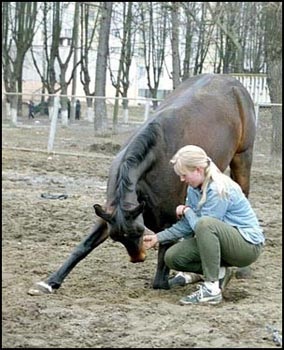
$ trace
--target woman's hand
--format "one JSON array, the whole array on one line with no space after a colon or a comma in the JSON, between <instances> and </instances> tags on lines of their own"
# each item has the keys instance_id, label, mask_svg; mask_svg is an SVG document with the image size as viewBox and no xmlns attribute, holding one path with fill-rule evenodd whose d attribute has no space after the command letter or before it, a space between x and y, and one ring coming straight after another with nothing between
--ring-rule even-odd
<instances>
[{"instance_id":1,"label":"woman's hand","mask_svg":"<svg viewBox=\"0 0 284 350\"><path fill-rule=\"evenodd\" d=\"M146 250L153 248L157 249L158 240L156 235L145 235L143 238L143 243Z\"/></svg>"},{"instance_id":2,"label":"woman's hand","mask_svg":"<svg viewBox=\"0 0 284 350\"><path fill-rule=\"evenodd\" d=\"M176 209L176 215L178 219L181 219L184 214L188 209L189 207L185 205L178 205Z\"/></svg>"}]
</instances>

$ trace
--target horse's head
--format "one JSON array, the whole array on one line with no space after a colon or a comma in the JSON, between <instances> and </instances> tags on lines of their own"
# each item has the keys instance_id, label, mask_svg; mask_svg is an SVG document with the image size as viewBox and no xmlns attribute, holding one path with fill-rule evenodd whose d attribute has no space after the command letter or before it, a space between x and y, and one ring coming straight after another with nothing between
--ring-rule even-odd
<instances>
[{"instance_id":1,"label":"horse's head","mask_svg":"<svg viewBox=\"0 0 284 350\"><path fill-rule=\"evenodd\" d=\"M147 230L144 225L143 221L142 214L145 205L144 201L137 206L133 209L123 209L120 207L116 208L110 213L102 208L99 204L95 204L94 208L97 215L107 222L110 236L113 240L122 243L125 247L130 257L130 262L143 262L146 257L146 252L143 246L143 235Z\"/></svg>"}]
</instances>

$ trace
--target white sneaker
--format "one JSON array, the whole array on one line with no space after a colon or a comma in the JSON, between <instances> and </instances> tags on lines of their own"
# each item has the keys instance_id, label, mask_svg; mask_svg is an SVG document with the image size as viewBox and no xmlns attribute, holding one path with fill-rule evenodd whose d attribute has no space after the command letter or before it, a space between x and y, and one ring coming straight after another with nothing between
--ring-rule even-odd
<instances>
[{"instance_id":1,"label":"white sneaker","mask_svg":"<svg viewBox=\"0 0 284 350\"><path fill-rule=\"evenodd\" d=\"M222 300L222 293L220 290L217 294L213 294L205 285L199 285L199 290L195 292L190 295L186 296L181 299L180 300L180 304L183 305L193 304L204 303L204 302L212 304L217 304L221 302Z\"/></svg>"}]
</instances>

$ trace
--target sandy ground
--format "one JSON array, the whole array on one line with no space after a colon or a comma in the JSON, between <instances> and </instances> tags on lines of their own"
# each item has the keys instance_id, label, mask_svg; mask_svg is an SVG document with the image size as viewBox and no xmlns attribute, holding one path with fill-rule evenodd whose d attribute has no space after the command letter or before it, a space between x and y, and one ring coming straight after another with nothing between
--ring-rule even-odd
<instances>
[{"instance_id":1,"label":"sandy ground","mask_svg":"<svg viewBox=\"0 0 284 350\"><path fill-rule=\"evenodd\" d=\"M2 129L2 201L2 231L2 348L207 348L270 348L278 347L267 327L272 327L282 333L282 168L275 166L271 167L263 150L268 149L260 141L257 146L252 174L250 199L263 227L267 239L265 249L257 262L252 265L252 279L232 279L224 295L224 301L217 305L180 306L178 302L181 297L197 289L195 284L168 290L153 290L151 286L156 267L157 251L151 250L145 262L140 264L130 264L125 248L109 239L96 249L73 270L56 294L35 297L27 294L34 283L44 279L62 264L71 251L89 231L96 217L92 204L104 202L108 169L112 158L125 138L125 134L104 138L94 138L91 126L77 124L66 128L58 127L55 150L63 153L29 152L11 147L46 150L49 130L41 121L32 121L25 127L14 128L4 125ZM64 200L41 199L41 193L65 194L69 197Z\"/></svg>"}]
</instances>

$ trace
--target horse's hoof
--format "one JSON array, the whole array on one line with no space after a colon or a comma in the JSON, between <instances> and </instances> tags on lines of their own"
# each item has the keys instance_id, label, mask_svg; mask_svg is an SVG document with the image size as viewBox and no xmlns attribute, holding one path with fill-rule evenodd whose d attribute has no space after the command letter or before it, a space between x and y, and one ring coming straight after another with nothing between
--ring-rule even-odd
<instances>
[{"instance_id":1,"label":"horse's hoof","mask_svg":"<svg viewBox=\"0 0 284 350\"><path fill-rule=\"evenodd\" d=\"M36 283L35 287L30 288L28 292L29 295L35 296L47 294L51 294L55 292L54 291L50 285L49 285L45 282L41 281L41 282Z\"/></svg>"},{"instance_id":2,"label":"horse's hoof","mask_svg":"<svg viewBox=\"0 0 284 350\"><path fill-rule=\"evenodd\" d=\"M169 283L167 282L163 282L165 283L153 283L153 289L160 289L169 290L170 288Z\"/></svg>"},{"instance_id":3,"label":"horse's hoof","mask_svg":"<svg viewBox=\"0 0 284 350\"><path fill-rule=\"evenodd\" d=\"M235 277L238 279L248 279L252 278L252 271L250 267L241 267L243 268L238 268L235 273Z\"/></svg>"}]
</instances>

